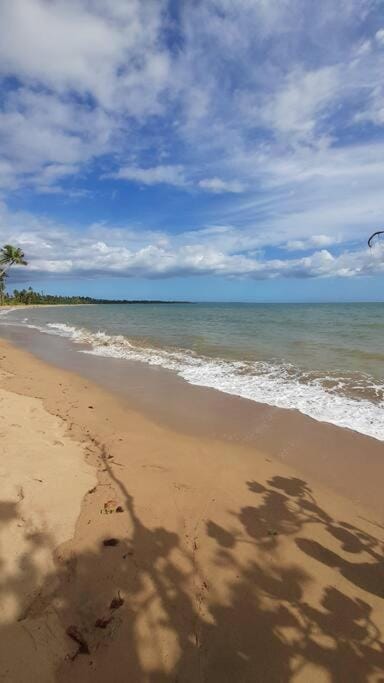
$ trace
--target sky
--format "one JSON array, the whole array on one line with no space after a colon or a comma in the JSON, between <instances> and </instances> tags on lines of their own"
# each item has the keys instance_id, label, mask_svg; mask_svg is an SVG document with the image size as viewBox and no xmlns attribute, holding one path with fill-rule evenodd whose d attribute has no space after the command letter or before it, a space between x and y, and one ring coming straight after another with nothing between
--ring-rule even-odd
<instances>
[{"instance_id":1,"label":"sky","mask_svg":"<svg viewBox=\"0 0 384 683\"><path fill-rule=\"evenodd\" d=\"M367 236L384 225L384 1L378 0L128 0L0 0L0 243L11 243L23 248L30 266L13 270L8 288L32 285L47 292L121 298L149 298L221 301L335 301L384 299L384 244L367 249Z\"/></svg>"}]
</instances>

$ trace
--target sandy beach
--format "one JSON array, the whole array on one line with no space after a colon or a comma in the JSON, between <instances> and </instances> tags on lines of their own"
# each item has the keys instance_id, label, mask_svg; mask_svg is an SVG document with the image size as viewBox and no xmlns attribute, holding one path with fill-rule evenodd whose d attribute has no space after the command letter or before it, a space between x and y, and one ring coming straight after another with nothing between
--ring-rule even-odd
<instances>
[{"instance_id":1,"label":"sandy beach","mask_svg":"<svg viewBox=\"0 0 384 683\"><path fill-rule=\"evenodd\" d=\"M347 431L333 428L337 436L333 453L326 438L327 456L317 468L304 470L281 457L261 436L259 445L174 429L166 422L140 410L84 376L51 366L2 340L0 344L1 528L0 678L11 683L67 681L126 682L301 682L382 681L384 668L384 527L377 500L369 501L369 486L377 480L379 469L367 468L359 486L365 489L364 504L356 502L356 463L349 497L347 483L342 496L326 472L317 477L319 468L329 468ZM362 462L377 458L383 444L349 432L344 439L358 443ZM328 426L319 424L312 431L309 420L306 435L309 450L317 454ZM275 437L278 445L285 436L281 433Z\"/></svg>"},{"instance_id":2,"label":"sandy beach","mask_svg":"<svg viewBox=\"0 0 384 683\"><path fill-rule=\"evenodd\" d=\"M384 683L384 0L67 0L0 0L0 683Z\"/></svg>"}]
</instances>

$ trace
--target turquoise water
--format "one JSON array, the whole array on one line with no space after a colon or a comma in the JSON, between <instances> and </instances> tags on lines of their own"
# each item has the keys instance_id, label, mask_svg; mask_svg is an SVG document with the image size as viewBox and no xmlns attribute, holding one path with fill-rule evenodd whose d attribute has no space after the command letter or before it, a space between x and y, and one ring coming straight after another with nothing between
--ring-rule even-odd
<instances>
[{"instance_id":1,"label":"turquoise water","mask_svg":"<svg viewBox=\"0 0 384 683\"><path fill-rule=\"evenodd\" d=\"M124 358L167 368L181 375L186 381L285 408L294 408L317 419L351 428L384 440L384 304L378 303L358 304L235 304L106 305L13 310L0 318L0 324L19 324L34 327L45 333L67 336L75 343L86 344L78 350L100 356Z\"/></svg>"}]
</instances>

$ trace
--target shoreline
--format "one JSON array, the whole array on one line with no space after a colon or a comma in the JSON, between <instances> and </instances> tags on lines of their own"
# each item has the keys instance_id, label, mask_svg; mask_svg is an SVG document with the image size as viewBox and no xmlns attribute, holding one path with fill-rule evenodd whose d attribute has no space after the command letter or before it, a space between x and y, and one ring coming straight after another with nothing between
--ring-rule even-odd
<instances>
[{"instance_id":1,"label":"shoreline","mask_svg":"<svg viewBox=\"0 0 384 683\"><path fill-rule=\"evenodd\" d=\"M183 433L132 409L127 402L85 377L49 365L0 340L2 389L17 398L34 397L82 453L99 480L95 489L84 486L84 498L73 538L51 552L53 567L44 575L32 553L4 584L3 594L20 598L20 587L27 581L35 598L18 614L20 621L1 624L1 640L8 680L48 683L55 681L149 681L255 681L377 681L383 667L384 530L382 520L354 501L348 500L253 443L225 440L200 433ZM79 646L65 632L74 625L83 636L90 654L78 654ZM102 541L113 537L119 542L113 547L105 547ZM124 512L105 514L105 504L114 510L121 506ZM4 424L3 433L8 439L9 425Z\"/></svg>"},{"instance_id":2,"label":"shoreline","mask_svg":"<svg viewBox=\"0 0 384 683\"><path fill-rule=\"evenodd\" d=\"M384 520L384 499L382 495L382 482L384 478L384 442L351 430L316 420L295 410L279 408L232 395L211 388L190 384L173 372L157 366L150 366L141 362L94 356L78 352L88 347L74 344L64 337L46 335L34 329L11 327L2 328L2 337L53 367L75 373L92 382L123 401L127 409L143 414L156 423L178 433L203 438L218 438L232 444L236 443L265 452L356 503L372 509Z\"/></svg>"},{"instance_id":3,"label":"shoreline","mask_svg":"<svg viewBox=\"0 0 384 683\"><path fill-rule=\"evenodd\" d=\"M76 307L81 306L93 306L98 304L90 303L79 303L75 304L65 303L58 303L56 304L18 304L4 305L0 305L0 311L8 311L24 309L42 308L57 307L65 307L72 306Z\"/></svg>"},{"instance_id":4,"label":"shoreline","mask_svg":"<svg viewBox=\"0 0 384 683\"><path fill-rule=\"evenodd\" d=\"M119 363L124 376L129 376L134 365L148 365L153 373L155 368L165 376L169 370L189 385L209 389L245 399L257 405L265 405L284 410L296 411L319 422L355 431L384 443L384 405L382 401L383 384L378 352L372 361L370 352L362 353L360 371L356 367L356 359L351 349L347 364L334 367L341 349L331 345L327 353L317 348L311 365L308 355L302 365L290 357L292 344L288 342L287 356L282 355L280 360L249 360L245 349L243 360L236 360L237 356L199 353L192 347L167 346L161 340L162 315L159 321L154 320L154 330L159 325L159 344L155 338L144 336L149 331L143 323L142 314L134 313L132 317L124 313L117 316L117 327L113 321L116 316L97 306L90 309L74 309L71 313L69 307L32 311L4 311L5 317L3 328L6 337L27 349L32 345L32 351L49 362L54 351L46 337L57 336L58 363L64 348L65 356L72 355L73 368L82 372L81 365L70 352L71 346L78 356L89 354L100 357L98 364L105 363L113 369L113 362ZM137 323L137 336L121 335L120 315L128 325ZM179 316L171 316L171 336L179 333L173 328ZM63 347L58 337L67 338L69 344ZM24 327L24 332L12 331L12 326ZM120 392L121 381L111 390ZM39 337L36 342L32 333L33 328ZM308 348L308 341L303 340L304 350ZM124 371L124 362L130 370Z\"/></svg>"}]
</instances>

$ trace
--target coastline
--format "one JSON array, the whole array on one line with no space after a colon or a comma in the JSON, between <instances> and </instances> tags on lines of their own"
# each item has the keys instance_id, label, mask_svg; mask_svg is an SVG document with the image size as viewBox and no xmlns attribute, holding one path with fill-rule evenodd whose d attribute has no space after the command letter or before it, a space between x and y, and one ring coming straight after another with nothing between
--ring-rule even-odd
<instances>
[{"instance_id":1,"label":"coastline","mask_svg":"<svg viewBox=\"0 0 384 683\"><path fill-rule=\"evenodd\" d=\"M161 367L121 359L101 357L79 352L88 348L62 337L47 335L30 328L7 326L2 328L2 337L51 366L80 375L122 400L127 410L145 415L152 421L175 432L201 438L213 438L265 452L324 486L360 505L370 508L380 519L384 519L384 499L382 495L382 482L384 478L384 443L355 431L312 419L296 410L283 409L224 393L211 388L190 384L176 374Z\"/></svg>"},{"instance_id":2,"label":"coastline","mask_svg":"<svg viewBox=\"0 0 384 683\"><path fill-rule=\"evenodd\" d=\"M54 304L20 304L0 305L0 311L5 311L25 309L42 308L62 307L71 306L93 306L97 304L91 303L78 303L74 304L70 303L56 303Z\"/></svg>"},{"instance_id":3,"label":"coastline","mask_svg":"<svg viewBox=\"0 0 384 683\"><path fill-rule=\"evenodd\" d=\"M82 485L83 501L72 538L46 549L51 563L44 572L32 552L3 583L3 594L13 601L20 600L21 585L29 584L32 600L1 627L2 657L9 681L54 681L198 681L280 681L377 680L383 667L383 529L381 516L362 506L354 497L341 496L314 476L293 466L295 459L268 448L270 438L262 440L272 413L262 416L264 428L252 440L226 439L193 428L176 430L169 421L133 409L127 398L113 394L91 379L48 364L1 340L1 388L12 401L36 401L66 440L60 451L67 458L69 443L84 460L88 478L97 475L97 487ZM308 418L305 437L314 457L327 425L314 426ZM343 430L331 427L337 443L317 467L327 468L336 458ZM84 637L90 654L78 654L79 646L65 632L74 625ZM286 441L287 452L295 448L281 422L276 442ZM360 488L374 482L375 473L371 470L359 481ZM374 440L361 436L366 462ZM104 514L106 502L113 510L121 506L123 513ZM39 447L53 458L51 440ZM1 427L7 439L11 428L9 417ZM119 541L114 548L102 545L110 537ZM19 410L19 421L25 429L25 413ZM117 607L109 607L115 598L125 601ZM285 423L294 422L293 431L299 425L290 414ZM11 521L3 515L3 529L7 530ZM75 491L67 487L69 506ZM45 548L42 530L36 530L41 544ZM360 437L351 432L348 444ZM21 504L29 506L29 492Z\"/></svg>"},{"instance_id":4,"label":"coastline","mask_svg":"<svg viewBox=\"0 0 384 683\"><path fill-rule=\"evenodd\" d=\"M352 329L350 311L342 305L336 308L325 306L274 308L250 304L242 307L217 304L204 306L159 309L155 305L144 311L142 307L125 307L93 306L89 308L70 307L24 310L2 311L4 336L28 349L33 343L33 351L44 359L44 352L61 357L62 346L50 349L47 337L67 338L73 350L71 363L82 372L86 362L75 358L86 354L100 357L99 362L114 368L113 361L121 361L120 367L128 388L131 383L131 371L135 365L148 366L173 373L190 385L218 391L262 405L298 412L317 421L352 430L384 442L384 415L381 340L380 330L384 330L383 308L354 306ZM119 392L123 382L119 379L112 390ZM31 332L35 331L39 336L35 339ZM262 324L259 330L257 320Z\"/></svg>"}]
</instances>

